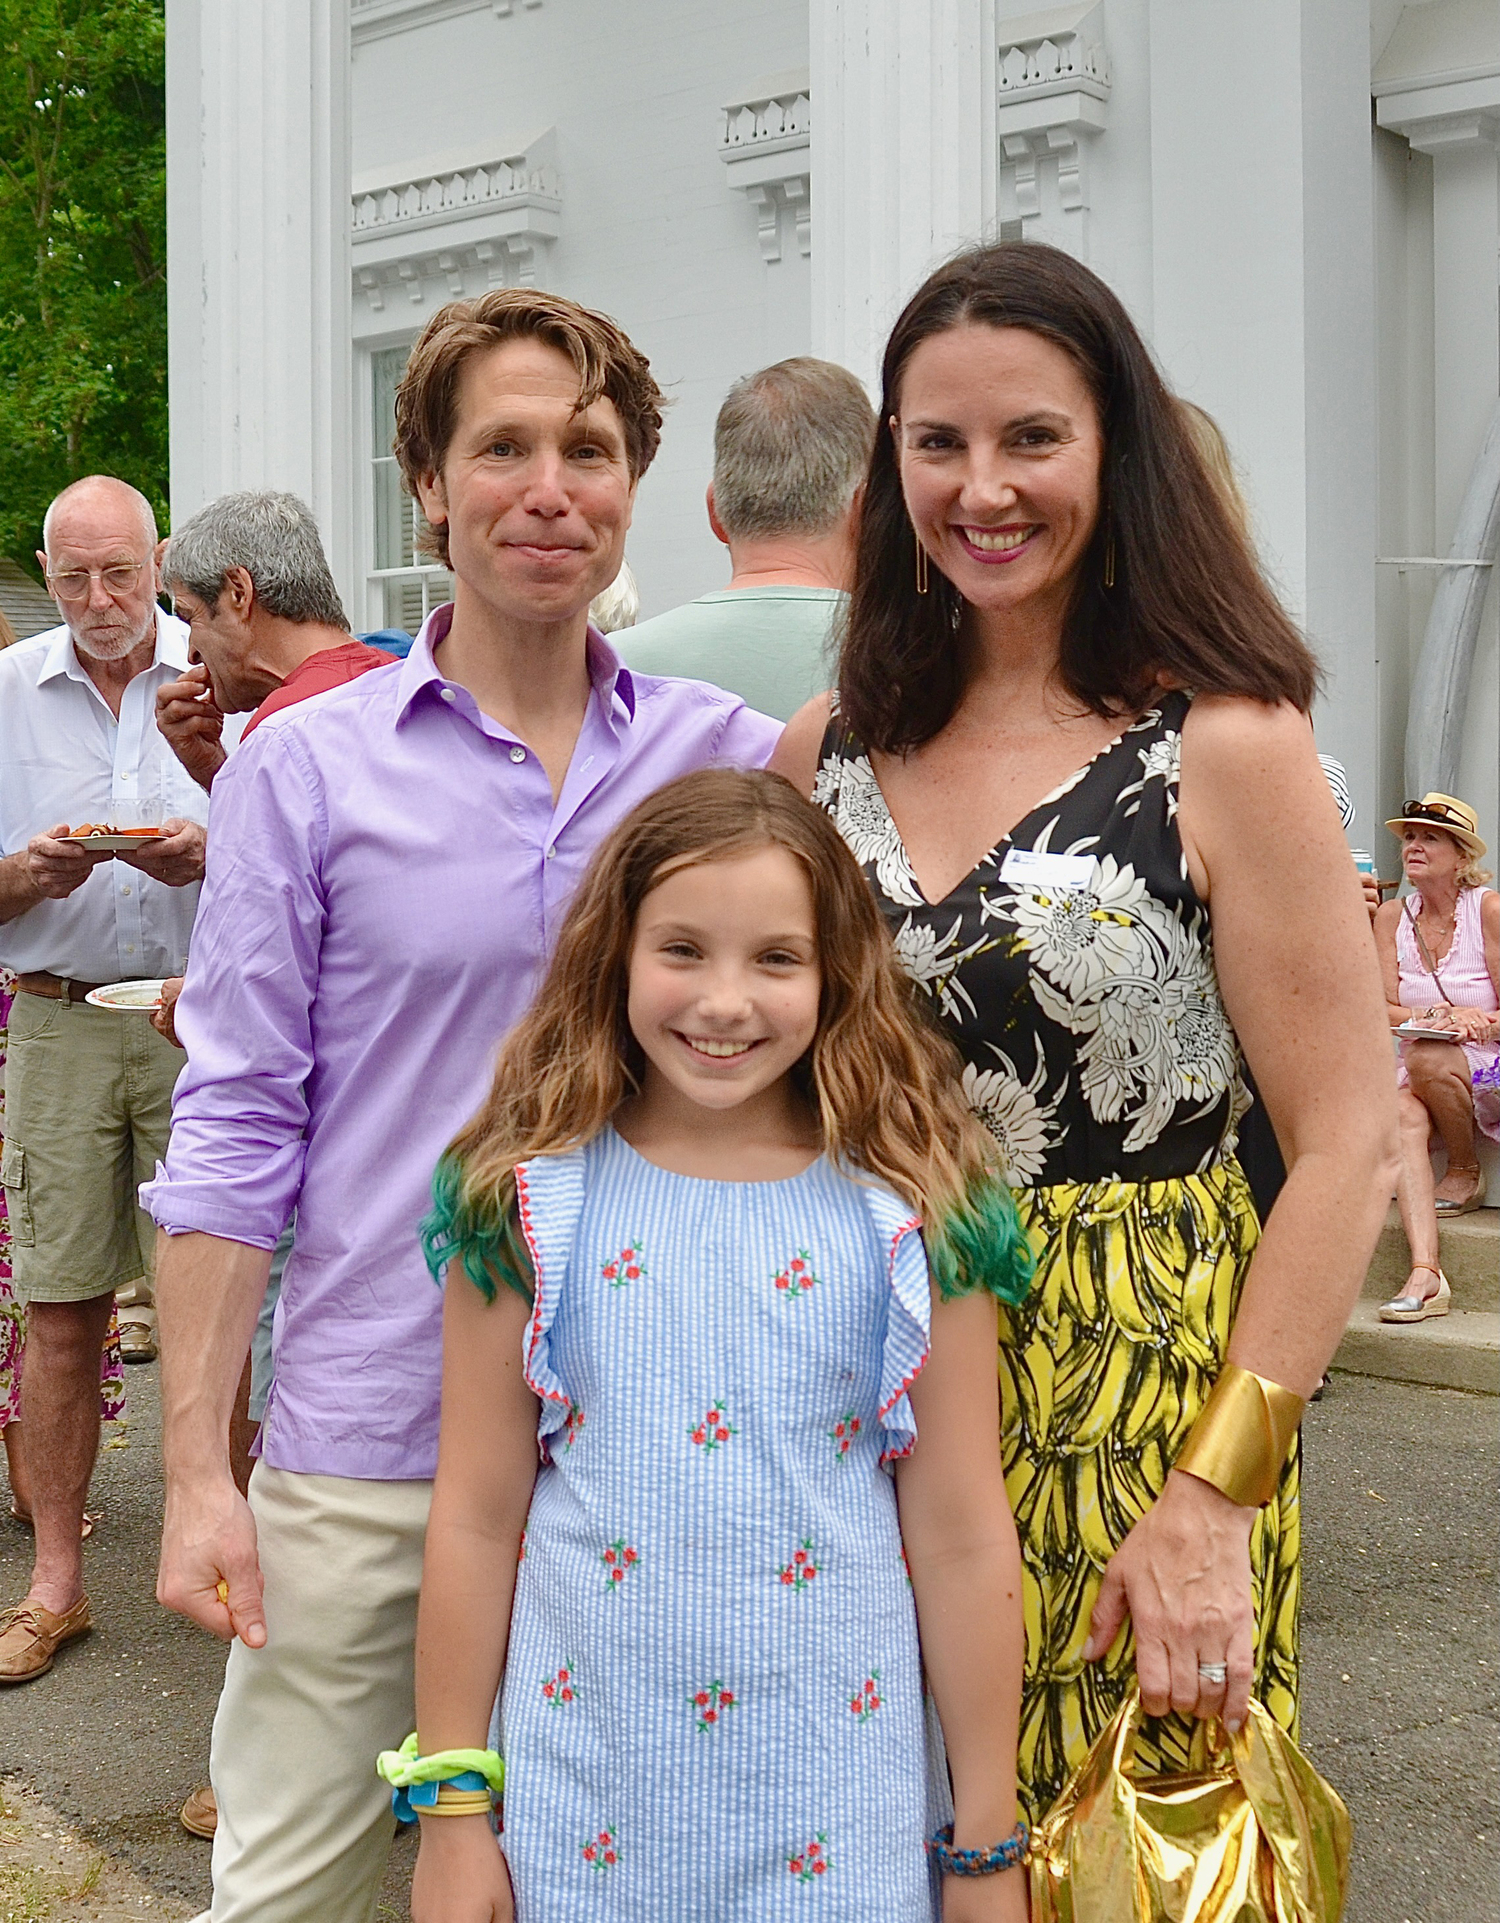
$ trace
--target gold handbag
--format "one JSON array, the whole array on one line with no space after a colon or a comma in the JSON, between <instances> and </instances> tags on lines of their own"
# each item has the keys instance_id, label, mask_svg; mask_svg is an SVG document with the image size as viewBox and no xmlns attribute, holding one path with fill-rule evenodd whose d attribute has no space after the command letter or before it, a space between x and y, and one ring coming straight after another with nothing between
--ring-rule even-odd
<instances>
[{"instance_id":1,"label":"gold handbag","mask_svg":"<svg viewBox=\"0 0 1500 1923\"><path fill-rule=\"evenodd\" d=\"M1142 1778L1132 1774L1136 1733L1143 1713L1134 1692L1099 1738L1045 1820L1033 1832L1030 1858L1032 1923L1338 1923L1347 1887L1351 1826L1345 1805L1259 1703L1252 1700L1245 1728L1231 1740L1217 1723L1196 1726L1188 1774Z\"/></svg>"}]
</instances>

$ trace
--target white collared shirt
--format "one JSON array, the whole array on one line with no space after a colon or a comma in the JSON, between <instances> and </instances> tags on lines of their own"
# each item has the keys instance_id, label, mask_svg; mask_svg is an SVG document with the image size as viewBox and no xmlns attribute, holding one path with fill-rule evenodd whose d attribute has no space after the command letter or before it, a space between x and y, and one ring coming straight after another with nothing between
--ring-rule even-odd
<instances>
[{"instance_id":1,"label":"white collared shirt","mask_svg":"<svg viewBox=\"0 0 1500 1923\"><path fill-rule=\"evenodd\" d=\"M207 823L208 796L181 767L155 724L156 689L188 667L188 627L158 608L155 659L124 690L118 722L79 662L68 627L57 627L0 651L0 854L14 854L57 823L110 822L120 826L147 825L173 816ZM179 974L184 968L200 887L167 887L118 860L100 862L84 884L64 900L45 900L0 927L0 962L19 972L46 971L78 980L103 982Z\"/></svg>"}]
</instances>

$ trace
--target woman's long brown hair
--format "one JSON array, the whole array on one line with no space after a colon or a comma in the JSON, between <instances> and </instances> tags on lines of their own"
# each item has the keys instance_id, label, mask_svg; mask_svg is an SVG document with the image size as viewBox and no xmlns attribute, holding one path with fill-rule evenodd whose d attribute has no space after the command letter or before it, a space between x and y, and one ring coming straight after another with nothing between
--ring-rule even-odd
<instances>
[{"instance_id":1,"label":"woman's long brown hair","mask_svg":"<svg viewBox=\"0 0 1500 1923\"><path fill-rule=\"evenodd\" d=\"M1256 558L1208 475L1181 414L1123 305L1101 280L1072 256L1037 242L1008 242L967 250L932 274L897 320L884 355L881 421L869 466L838 678L841 711L854 734L880 752L903 753L935 737L955 714L969 676L972 645L963 597L933 563L926 595L916 593L914 532L904 501L890 420L899 417L902 375L921 342L963 324L1025 328L1058 345L1074 359L1096 401L1104 443L1099 516L1064 625L1059 672L1064 688L1085 707L1103 715L1135 714L1149 705L1161 677L1170 685L1310 709L1318 684L1317 662L1261 574ZM1114 557L1112 585L1104 585L1111 543Z\"/></svg>"},{"instance_id":2,"label":"woman's long brown hair","mask_svg":"<svg viewBox=\"0 0 1500 1923\"><path fill-rule=\"evenodd\" d=\"M975 1240L962 1218L985 1214L988 1255L1026 1264L1015 1248L995 1249L997 1206L994 1146L961 1098L956 1053L919 1006L861 871L831 821L778 775L705 769L669 784L636 808L601 845L564 924L550 968L536 1001L503 1044L488 1100L451 1146L435 1179L435 1210L423 1233L433 1268L456 1256L487 1295L494 1275L515 1279L507 1243L517 1163L587 1143L640 1084L645 1058L626 1021L629 963L640 906L656 884L688 865L727 860L767 847L783 848L803 866L812 891L821 990L816 1039L794 1074L817 1119L829 1159L882 1179L909 1203L927 1228L934 1270L946 1287L942 1245L950 1242L960 1255Z\"/></svg>"}]
</instances>

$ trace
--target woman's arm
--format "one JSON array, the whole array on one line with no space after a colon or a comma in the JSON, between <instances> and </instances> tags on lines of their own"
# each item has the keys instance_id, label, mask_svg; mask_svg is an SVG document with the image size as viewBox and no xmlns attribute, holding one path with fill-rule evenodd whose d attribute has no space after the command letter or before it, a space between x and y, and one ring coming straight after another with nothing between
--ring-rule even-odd
<instances>
[{"instance_id":1,"label":"woman's arm","mask_svg":"<svg viewBox=\"0 0 1500 1923\"><path fill-rule=\"evenodd\" d=\"M1252 1262L1229 1343L1229 1360L1305 1398L1311 1395L1340 1338L1359 1290L1397 1178L1397 1135L1389 1031L1360 888L1305 716L1232 697L1195 700L1183 732L1180 826L1192 880L1209 907L1220 988L1282 1148L1288 1174ZM1255 1510L1238 1506L1207 1482L1173 1470L1163 1493L1108 1566L1084 1656L1096 1660L1111 1644L1128 1608L1135 1628L1142 1701L1150 1714L1167 1708L1242 1723L1250 1691L1252 1646L1248 1546ZM1228 1686L1203 1682L1199 1662L1228 1664Z\"/></svg>"},{"instance_id":2,"label":"woman's arm","mask_svg":"<svg viewBox=\"0 0 1500 1923\"><path fill-rule=\"evenodd\" d=\"M416 1702L420 1753L487 1747L490 1715L504 1667L519 1550L537 1469L538 1402L524 1380L520 1358L529 1305L513 1290L502 1286L489 1304L455 1264L449 1267L444 1310L442 1404L438 1468L426 1539L416 1647ZM412 1893L414 1923L498 1923L512 1915L508 1876L486 1819L482 1817L421 1817L422 1849Z\"/></svg>"},{"instance_id":3,"label":"woman's arm","mask_svg":"<svg viewBox=\"0 0 1500 1923\"><path fill-rule=\"evenodd\" d=\"M1010 1836L1017 1819L1015 1767L1025 1646L1019 1547L1000 1465L995 1305L988 1296L977 1294L950 1302L934 1301L930 1358L909 1391L919 1437L914 1452L897 1464L897 1491L902 1531L916 1604L925 1669L942 1724L955 1801L954 1843L959 1848L986 1848ZM1026 1918L1025 1871L1015 1870L984 1878L945 1880L944 1923Z\"/></svg>"},{"instance_id":4,"label":"woman's arm","mask_svg":"<svg viewBox=\"0 0 1500 1923\"><path fill-rule=\"evenodd\" d=\"M824 693L811 698L788 722L768 763L769 770L781 774L793 784L804 797L810 798L817 772L820 748L831 712L832 694Z\"/></svg>"}]
</instances>

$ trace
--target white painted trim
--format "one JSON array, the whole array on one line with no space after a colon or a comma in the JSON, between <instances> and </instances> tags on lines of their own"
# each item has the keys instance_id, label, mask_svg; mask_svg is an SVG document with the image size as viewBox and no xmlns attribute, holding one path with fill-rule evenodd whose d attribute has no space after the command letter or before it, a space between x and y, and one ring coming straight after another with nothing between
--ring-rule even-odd
<instances>
[{"instance_id":1,"label":"white painted trim","mask_svg":"<svg viewBox=\"0 0 1500 1923\"><path fill-rule=\"evenodd\" d=\"M515 11L517 0L352 0L351 39L356 49L360 43L396 34L459 15L488 9L497 17L507 17ZM543 4L543 0L518 0L523 9L534 10Z\"/></svg>"},{"instance_id":2,"label":"white painted trim","mask_svg":"<svg viewBox=\"0 0 1500 1923\"><path fill-rule=\"evenodd\" d=\"M719 140L719 155L726 168L726 186L745 193L757 210L758 238L763 259L771 265L782 259L782 212L792 211L799 251L805 257L811 254L811 115L810 84L806 70L794 70L773 77L724 105Z\"/></svg>"}]
</instances>

